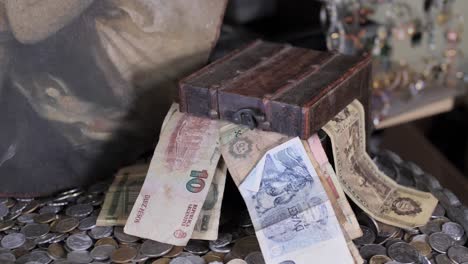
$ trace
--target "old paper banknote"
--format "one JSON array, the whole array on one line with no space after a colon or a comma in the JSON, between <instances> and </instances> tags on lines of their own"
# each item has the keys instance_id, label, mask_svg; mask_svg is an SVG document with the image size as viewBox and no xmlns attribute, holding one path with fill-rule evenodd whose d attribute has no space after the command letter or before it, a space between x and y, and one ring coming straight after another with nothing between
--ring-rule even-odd
<instances>
[{"instance_id":1,"label":"old paper banknote","mask_svg":"<svg viewBox=\"0 0 468 264\"><path fill-rule=\"evenodd\" d=\"M314 161L316 162L318 167L316 169L323 183L324 187L328 186L330 191L328 193L334 209L342 211L343 219L337 214L340 223L350 239L354 239L362 236L362 231L355 215L346 197L344 192L339 183L334 170L329 162L318 136L315 134L306 141L312 155L311 159L315 167ZM332 201L331 197L335 200L336 204Z\"/></svg>"},{"instance_id":2,"label":"old paper banknote","mask_svg":"<svg viewBox=\"0 0 468 264\"><path fill-rule=\"evenodd\" d=\"M174 111L169 113L170 117L168 118L153 156L145 181L125 226L124 231L129 234L169 244L181 246L186 245L191 236L211 185L220 156L219 145L219 132L218 121L198 117Z\"/></svg>"},{"instance_id":3,"label":"old paper banknote","mask_svg":"<svg viewBox=\"0 0 468 264\"><path fill-rule=\"evenodd\" d=\"M259 162L267 150L272 148L289 139L287 136L278 133L262 131L256 129L252 130L245 126L224 122L222 121L220 131L220 140L222 156L235 183L239 185L249 173Z\"/></svg>"},{"instance_id":4,"label":"old paper banknote","mask_svg":"<svg viewBox=\"0 0 468 264\"><path fill-rule=\"evenodd\" d=\"M356 99L328 123L323 128L330 137L332 143L336 174L341 186L348 196L361 208L375 219L384 223L403 228L411 228L425 225L429 219L437 203L437 199L431 194L419 191L399 185L380 171L372 161L366 152L365 145L364 111L361 105Z\"/></svg>"},{"instance_id":5,"label":"old paper banknote","mask_svg":"<svg viewBox=\"0 0 468 264\"><path fill-rule=\"evenodd\" d=\"M239 189L247 205L266 263L294 263L298 264L323 263L354 263L337 219L327 196L304 148L302 141L298 138L294 138L266 152L265 157L265 162L256 166L248 175L244 182L250 181L249 177L261 177L258 192L243 187L244 183L240 184Z\"/></svg>"}]
</instances>

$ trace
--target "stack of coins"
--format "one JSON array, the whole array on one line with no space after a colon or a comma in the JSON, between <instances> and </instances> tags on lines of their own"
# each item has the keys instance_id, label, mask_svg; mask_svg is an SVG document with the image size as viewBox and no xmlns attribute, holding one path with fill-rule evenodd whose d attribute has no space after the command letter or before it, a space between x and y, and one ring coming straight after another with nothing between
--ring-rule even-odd
<instances>
[{"instance_id":1,"label":"stack of coins","mask_svg":"<svg viewBox=\"0 0 468 264\"><path fill-rule=\"evenodd\" d=\"M76 188L59 193L53 197L31 198L0 198L0 263L22 263L26 264L53 263L134 263L157 264L260 264L265 263L251 220L240 195L235 193L228 193L223 203L218 239L214 241L191 240L185 247L169 245L124 234L122 226L108 227L98 227L95 223L109 183L98 183L86 189ZM467 233L468 211L449 190L443 189L435 178L425 173L411 162L405 162L392 152L384 151L375 155L374 160L381 170L398 182L410 187L432 192L440 201L429 222L423 227L405 230L376 221L356 207L355 212L364 235L354 241L366 263L379 264L415 263L454 264L468 263Z\"/></svg>"}]
</instances>

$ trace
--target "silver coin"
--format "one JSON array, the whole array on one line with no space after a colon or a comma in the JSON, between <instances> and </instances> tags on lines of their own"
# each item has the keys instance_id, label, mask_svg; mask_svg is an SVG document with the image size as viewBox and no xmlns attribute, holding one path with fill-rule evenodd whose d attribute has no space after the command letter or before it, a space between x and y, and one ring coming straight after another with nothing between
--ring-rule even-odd
<instances>
[{"instance_id":1,"label":"silver coin","mask_svg":"<svg viewBox=\"0 0 468 264\"><path fill-rule=\"evenodd\" d=\"M21 232L27 237L25 238L33 239L41 237L47 234L50 230L50 226L47 224L41 224L31 223L33 224L28 224L21 229Z\"/></svg>"},{"instance_id":2,"label":"silver coin","mask_svg":"<svg viewBox=\"0 0 468 264\"><path fill-rule=\"evenodd\" d=\"M47 233L47 234L41 237L34 239L35 243L38 245L39 245L43 244L48 243L55 239L57 235L56 233Z\"/></svg>"},{"instance_id":3,"label":"silver coin","mask_svg":"<svg viewBox=\"0 0 468 264\"><path fill-rule=\"evenodd\" d=\"M443 207L439 202L433 212L431 217L433 218L437 218L440 217L445 216L446 211L444 207Z\"/></svg>"},{"instance_id":4,"label":"silver coin","mask_svg":"<svg viewBox=\"0 0 468 264\"><path fill-rule=\"evenodd\" d=\"M39 209L39 213L41 214L48 213L53 213L57 214L62 208L62 206L53 206L47 205L49 206L45 206Z\"/></svg>"},{"instance_id":5,"label":"silver coin","mask_svg":"<svg viewBox=\"0 0 468 264\"><path fill-rule=\"evenodd\" d=\"M440 253L446 253L448 249L449 248L454 245L455 241L448 235L444 233L440 232L438 232L430 235L428 241L430 246L436 251Z\"/></svg>"},{"instance_id":6,"label":"silver coin","mask_svg":"<svg viewBox=\"0 0 468 264\"><path fill-rule=\"evenodd\" d=\"M461 239L465 233L463 228L460 224L453 222L447 222L442 225L442 232L450 236L455 240L457 241Z\"/></svg>"},{"instance_id":7,"label":"silver coin","mask_svg":"<svg viewBox=\"0 0 468 264\"><path fill-rule=\"evenodd\" d=\"M93 259L98 260L105 260L109 259L113 251L117 250L116 249L113 245L98 245L100 246L96 246L91 250L90 255Z\"/></svg>"},{"instance_id":8,"label":"silver coin","mask_svg":"<svg viewBox=\"0 0 468 264\"><path fill-rule=\"evenodd\" d=\"M448 258L456 263L459 263L468 262L468 248L467 248L463 246L456 245L451 247L450 247L447 252L447 254Z\"/></svg>"},{"instance_id":9,"label":"silver coin","mask_svg":"<svg viewBox=\"0 0 468 264\"><path fill-rule=\"evenodd\" d=\"M91 229L95 227L96 227L96 225L97 217L95 216L90 216L92 217L88 217L81 220L79 225L78 228L78 229L82 231L86 231Z\"/></svg>"},{"instance_id":10,"label":"silver coin","mask_svg":"<svg viewBox=\"0 0 468 264\"><path fill-rule=\"evenodd\" d=\"M67 254L67 260L73 263L89 263L94 260L93 259L90 255L88 251L72 251Z\"/></svg>"},{"instance_id":11,"label":"silver coin","mask_svg":"<svg viewBox=\"0 0 468 264\"><path fill-rule=\"evenodd\" d=\"M0 204L0 218L2 218L8 215L10 210L9 209L5 204L1 203Z\"/></svg>"},{"instance_id":12,"label":"silver coin","mask_svg":"<svg viewBox=\"0 0 468 264\"><path fill-rule=\"evenodd\" d=\"M89 187L88 190L89 193L97 194L106 192L109 187L109 183L105 182L98 182L100 183L96 183Z\"/></svg>"},{"instance_id":13,"label":"silver coin","mask_svg":"<svg viewBox=\"0 0 468 264\"><path fill-rule=\"evenodd\" d=\"M148 240L144 241L140 248L141 253L149 257L157 257L162 256L168 253L173 247L172 245L166 244L151 240Z\"/></svg>"},{"instance_id":14,"label":"silver coin","mask_svg":"<svg viewBox=\"0 0 468 264\"><path fill-rule=\"evenodd\" d=\"M4 252L6 253L0 253L0 263L4 263L5 260L5 262L8 261L14 261L12 262L16 261L16 259L15 255L9 252Z\"/></svg>"},{"instance_id":15,"label":"silver coin","mask_svg":"<svg viewBox=\"0 0 468 264\"><path fill-rule=\"evenodd\" d=\"M446 254L440 254L436 256L435 255L435 260L437 264L454 264L448 257Z\"/></svg>"},{"instance_id":16,"label":"silver coin","mask_svg":"<svg viewBox=\"0 0 468 264\"><path fill-rule=\"evenodd\" d=\"M184 250L191 253L199 255L206 254L209 250L208 244L204 241L200 240L190 240L186 246L185 246Z\"/></svg>"},{"instance_id":17,"label":"silver coin","mask_svg":"<svg viewBox=\"0 0 468 264\"><path fill-rule=\"evenodd\" d=\"M68 236L68 234L56 234L55 238L50 241L50 243L57 243L65 240Z\"/></svg>"},{"instance_id":18,"label":"silver coin","mask_svg":"<svg viewBox=\"0 0 468 264\"><path fill-rule=\"evenodd\" d=\"M100 239L102 238L111 236L113 232L113 227L109 226L97 226L88 231L88 234L94 239Z\"/></svg>"},{"instance_id":19,"label":"silver coin","mask_svg":"<svg viewBox=\"0 0 468 264\"><path fill-rule=\"evenodd\" d=\"M451 191L447 189L444 189L443 192L448 199L449 202L451 206L458 207L462 205L462 204L456 195Z\"/></svg>"},{"instance_id":20,"label":"silver coin","mask_svg":"<svg viewBox=\"0 0 468 264\"><path fill-rule=\"evenodd\" d=\"M142 253L140 249L141 248L141 244L139 247L138 245L138 252L134 259L132 260L135 262L143 262L150 258L149 257Z\"/></svg>"},{"instance_id":21,"label":"silver coin","mask_svg":"<svg viewBox=\"0 0 468 264\"><path fill-rule=\"evenodd\" d=\"M226 263L229 264L247 264L247 262L241 259L233 259ZM280 264L297 264L293 261L281 261L283 262L279 263Z\"/></svg>"},{"instance_id":22,"label":"silver coin","mask_svg":"<svg viewBox=\"0 0 468 264\"><path fill-rule=\"evenodd\" d=\"M362 226L360 226L363 233L363 235L362 236L358 238L353 240L354 243L359 246L362 245L371 244L375 241L376 237L375 232L371 229L369 227L361 225Z\"/></svg>"},{"instance_id":23,"label":"silver coin","mask_svg":"<svg viewBox=\"0 0 468 264\"><path fill-rule=\"evenodd\" d=\"M376 244L368 244L370 245L365 245L360 248L359 250L361 257L368 260L369 259L373 256L376 255L385 255L387 251L387 250L384 246Z\"/></svg>"},{"instance_id":24,"label":"silver coin","mask_svg":"<svg viewBox=\"0 0 468 264\"><path fill-rule=\"evenodd\" d=\"M190 261L190 260L185 257L177 257L173 259L168 263L171 264L195 264Z\"/></svg>"},{"instance_id":25,"label":"silver coin","mask_svg":"<svg viewBox=\"0 0 468 264\"><path fill-rule=\"evenodd\" d=\"M35 217L39 214L34 213L30 213L28 214L24 214L18 217L17 220L17 221L21 223L26 224L34 223L34 217Z\"/></svg>"},{"instance_id":26,"label":"silver coin","mask_svg":"<svg viewBox=\"0 0 468 264\"><path fill-rule=\"evenodd\" d=\"M28 202L22 202L20 201L16 203L10 210L12 214L15 214L19 212L19 213L23 211L22 210L28 205Z\"/></svg>"},{"instance_id":27,"label":"silver coin","mask_svg":"<svg viewBox=\"0 0 468 264\"><path fill-rule=\"evenodd\" d=\"M430 235L433 233L440 232L442 231L442 224L440 221L436 221L439 219L434 219L432 220L428 221L426 225L419 227L419 229L423 234Z\"/></svg>"},{"instance_id":28,"label":"silver coin","mask_svg":"<svg viewBox=\"0 0 468 264\"><path fill-rule=\"evenodd\" d=\"M213 247L210 242L209 247L209 249L214 252L219 253L227 254L228 253L232 250L232 244L227 245L222 247Z\"/></svg>"},{"instance_id":29,"label":"silver coin","mask_svg":"<svg viewBox=\"0 0 468 264\"><path fill-rule=\"evenodd\" d=\"M66 239L66 244L71 250L76 251L81 251L86 250L92 246L93 242L91 238L87 235L82 233L78 233L70 236Z\"/></svg>"},{"instance_id":30,"label":"silver coin","mask_svg":"<svg viewBox=\"0 0 468 264\"><path fill-rule=\"evenodd\" d=\"M120 242L129 243L133 243L138 241L139 239L138 237L126 234L127 233L124 233L123 227L115 227L114 230L114 235Z\"/></svg>"},{"instance_id":31,"label":"silver coin","mask_svg":"<svg viewBox=\"0 0 468 264\"><path fill-rule=\"evenodd\" d=\"M228 233L219 233L218 236L217 240L211 241L209 243L211 248L212 247L223 247L231 243L232 241L232 235Z\"/></svg>"},{"instance_id":32,"label":"silver coin","mask_svg":"<svg viewBox=\"0 0 468 264\"><path fill-rule=\"evenodd\" d=\"M34 251L29 254L29 259L30 261L34 261L38 262L42 264L46 264L51 262L53 260L48 256L47 252L40 250L36 250L38 251Z\"/></svg>"},{"instance_id":33,"label":"silver coin","mask_svg":"<svg viewBox=\"0 0 468 264\"><path fill-rule=\"evenodd\" d=\"M199 256L193 255L192 256L188 256L184 257L186 258L193 264L205 264L205 260Z\"/></svg>"},{"instance_id":34,"label":"silver coin","mask_svg":"<svg viewBox=\"0 0 468 264\"><path fill-rule=\"evenodd\" d=\"M20 233L11 233L11 234L4 236L1 241L1 246L4 248L10 249L14 249L19 247L23 245L26 241L26 238L24 234Z\"/></svg>"},{"instance_id":35,"label":"silver coin","mask_svg":"<svg viewBox=\"0 0 468 264\"><path fill-rule=\"evenodd\" d=\"M417 250L415 248L408 244L404 242L397 242L399 243L392 244L388 249L388 256L394 260L403 263L407 264L416 263L419 259L419 254Z\"/></svg>"},{"instance_id":36,"label":"silver coin","mask_svg":"<svg viewBox=\"0 0 468 264\"><path fill-rule=\"evenodd\" d=\"M77 204L69 207L65 210L66 215L74 217L84 217L88 215L93 212L93 206L88 204Z\"/></svg>"},{"instance_id":37,"label":"silver coin","mask_svg":"<svg viewBox=\"0 0 468 264\"><path fill-rule=\"evenodd\" d=\"M265 264L265 261L263 256L262 253L257 251L258 252L253 252L247 255L244 260L249 264Z\"/></svg>"}]
</instances>

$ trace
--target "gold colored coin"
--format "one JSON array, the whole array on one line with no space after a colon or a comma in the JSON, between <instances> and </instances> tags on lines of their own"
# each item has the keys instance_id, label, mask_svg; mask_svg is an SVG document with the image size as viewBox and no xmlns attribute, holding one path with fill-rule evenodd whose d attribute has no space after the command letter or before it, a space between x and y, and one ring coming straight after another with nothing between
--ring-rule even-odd
<instances>
[{"instance_id":1,"label":"gold colored coin","mask_svg":"<svg viewBox=\"0 0 468 264\"><path fill-rule=\"evenodd\" d=\"M222 262L223 260L223 258L219 256L212 254L207 254L202 258L204 259L206 263L215 262L215 261Z\"/></svg>"},{"instance_id":2,"label":"gold colored coin","mask_svg":"<svg viewBox=\"0 0 468 264\"><path fill-rule=\"evenodd\" d=\"M22 213L25 214L34 212L40 205L38 201L34 200L32 201L26 205L27 206L23 209Z\"/></svg>"},{"instance_id":3,"label":"gold colored coin","mask_svg":"<svg viewBox=\"0 0 468 264\"><path fill-rule=\"evenodd\" d=\"M165 257L158 259L152 262L152 264L169 264L171 260L170 258L163 258Z\"/></svg>"},{"instance_id":4,"label":"gold colored coin","mask_svg":"<svg viewBox=\"0 0 468 264\"><path fill-rule=\"evenodd\" d=\"M111 256L111 260L116 263L124 263L129 262L135 258L137 254L137 250L135 248L131 247L121 247L114 251Z\"/></svg>"},{"instance_id":5,"label":"gold colored coin","mask_svg":"<svg viewBox=\"0 0 468 264\"><path fill-rule=\"evenodd\" d=\"M369 264L384 264L392 260L388 257L384 255L375 255L369 260Z\"/></svg>"},{"instance_id":6,"label":"gold colored coin","mask_svg":"<svg viewBox=\"0 0 468 264\"><path fill-rule=\"evenodd\" d=\"M64 249L60 244L56 243L51 243L53 244L50 244L47 250L47 253L54 259L59 259L64 258L66 257L66 253Z\"/></svg>"},{"instance_id":7,"label":"gold colored coin","mask_svg":"<svg viewBox=\"0 0 468 264\"><path fill-rule=\"evenodd\" d=\"M12 221L4 221L0 222L0 231L4 231L9 229L14 226L14 222Z\"/></svg>"},{"instance_id":8,"label":"gold colored coin","mask_svg":"<svg viewBox=\"0 0 468 264\"><path fill-rule=\"evenodd\" d=\"M95 244L95 246L104 245L111 245L115 247L116 248L118 248L118 244L113 238L109 237L104 237L106 238L102 238L98 240Z\"/></svg>"},{"instance_id":9,"label":"gold colored coin","mask_svg":"<svg viewBox=\"0 0 468 264\"><path fill-rule=\"evenodd\" d=\"M57 219L57 215L54 213L43 213L45 214L40 214L34 217L34 221L37 223L46 224L44 223L49 223Z\"/></svg>"},{"instance_id":10,"label":"gold colored coin","mask_svg":"<svg viewBox=\"0 0 468 264\"><path fill-rule=\"evenodd\" d=\"M64 218L60 219L55 223L53 224L52 229L57 232L60 233L68 233L75 229L79 224L79 220L73 217L67 217L69 218Z\"/></svg>"},{"instance_id":11,"label":"gold colored coin","mask_svg":"<svg viewBox=\"0 0 468 264\"><path fill-rule=\"evenodd\" d=\"M432 248L427 242L419 240L414 240L408 244L410 244L412 246L422 255L427 257L428 256L431 254Z\"/></svg>"},{"instance_id":12,"label":"gold colored coin","mask_svg":"<svg viewBox=\"0 0 468 264\"><path fill-rule=\"evenodd\" d=\"M172 258L179 256L183 251L184 250L184 246L174 246L168 253L163 256L163 257Z\"/></svg>"},{"instance_id":13,"label":"gold colored coin","mask_svg":"<svg viewBox=\"0 0 468 264\"><path fill-rule=\"evenodd\" d=\"M12 251L12 252L15 256L17 259L24 255L28 254L29 253L30 253L28 249L23 247L19 247L21 248L17 248Z\"/></svg>"}]
</instances>

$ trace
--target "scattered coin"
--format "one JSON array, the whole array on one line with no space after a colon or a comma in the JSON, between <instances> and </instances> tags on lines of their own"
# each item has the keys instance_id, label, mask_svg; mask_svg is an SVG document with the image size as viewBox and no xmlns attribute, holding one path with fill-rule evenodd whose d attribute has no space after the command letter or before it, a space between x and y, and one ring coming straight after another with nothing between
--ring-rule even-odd
<instances>
[{"instance_id":1,"label":"scattered coin","mask_svg":"<svg viewBox=\"0 0 468 264\"><path fill-rule=\"evenodd\" d=\"M231 260L228 262L226 263L229 264L247 264L247 262L241 259L235 259ZM283 262L279 264L294 264L294 262L289 263L285 262Z\"/></svg>"},{"instance_id":2,"label":"scattered coin","mask_svg":"<svg viewBox=\"0 0 468 264\"><path fill-rule=\"evenodd\" d=\"M164 255L171 251L172 247L174 246L150 240L146 240L141 246L140 251L145 255L149 257L159 257Z\"/></svg>"},{"instance_id":3,"label":"scattered coin","mask_svg":"<svg viewBox=\"0 0 468 264\"><path fill-rule=\"evenodd\" d=\"M93 209L93 206L88 204L77 204L67 208L65 212L66 214L67 215L73 217L84 217L92 213Z\"/></svg>"},{"instance_id":4,"label":"scattered coin","mask_svg":"<svg viewBox=\"0 0 468 264\"><path fill-rule=\"evenodd\" d=\"M139 239L138 237L130 235L124 233L123 228L124 227L115 227L114 230L114 236L120 241L124 243L133 243L138 241Z\"/></svg>"},{"instance_id":5,"label":"scattered coin","mask_svg":"<svg viewBox=\"0 0 468 264\"><path fill-rule=\"evenodd\" d=\"M52 221L56 220L58 216L54 213L44 213L42 214L37 215L34 217L34 221L37 223L43 224L52 222Z\"/></svg>"},{"instance_id":6,"label":"scattered coin","mask_svg":"<svg viewBox=\"0 0 468 264\"><path fill-rule=\"evenodd\" d=\"M451 237L456 241L461 240L465 232L463 228L460 224L453 222L447 222L442 225L442 232L450 236Z\"/></svg>"},{"instance_id":7,"label":"scattered coin","mask_svg":"<svg viewBox=\"0 0 468 264\"><path fill-rule=\"evenodd\" d=\"M436 232L438 233L434 233L429 236L429 243L432 248L436 251L440 253L446 253L448 249L449 248L453 245L455 241L448 235L444 233L440 232Z\"/></svg>"},{"instance_id":8,"label":"scattered coin","mask_svg":"<svg viewBox=\"0 0 468 264\"><path fill-rule=\"evenodd\" d=\"M66 254L65 250L62 245L61 245L57 243L53 243L49 245L47 251L50 257L56 260L56 259L60 259L65 258Z\"/></svg>"},{"instance_id":9,"label":"scattered coin","mask_svg":"<svg viewBox=\"0 0 468 264\"><path fill-rule=\"evenodd\" d=\"M67 260L73 263L89 263L93 260L90 255L88 251L72 251L67 254Z\"/></svg>"},{"instance_id":10,"label":"scattered coin","mask_svg":"<svg viewBox=\"0 0 468 264\"><path fill-rule=\"evenodd\" d=\"M94 239L98 239L111 236L113 231L113 227L109 226L97 226L88 231L88 234Z\"/></svg>"},{"instance_id":11,"label":"scattered coin","mask_svg":"<svg viewBox=\"0 0 468 264\"><path fill-rule=\"evenodd\" d=\"M184 246L174 246L169 252L164 255L164 257L171 258L177 257L178 256L183 252L184 248Z\"/></svg>"},{"instance_id":12,"label":"scattered coin","mask_svg":"<svg viewBox=\"0 0 468 264\"><path fill-rule=\"evenodd\" d=\"M397 242L399 243L392 244L388 249L388 256L394 260L403 263L416 263L419 259L419 254L417 250L408 244L404 242Z\"/></svg>"},{"instance_id":13,"label":"scattered coin","mask_svg":"<svg viewBox=\"0 0 468 264\"><path fill-rule=\"evenodd\" d=\"M96 246L91 250L90 254L93 259L98 260L105 260L109 259L111 255L116 249L113 245L98 245L100 246Z\"/></svg>"},{"instance_id":14,"label":"scattered coin","mask_svg":"<svg viewBox=\"0 0 468 264\"><path fill-rule=\"evenodd\" d=\"M263 256L261 252L257 251L249 254L245 257L245 261L249 264L265 264L265 261Z\"/></svg>"},{"instance_id":15,"label":"scattered coin","mask_svg":"<svg viewBox=\"0 0 468 264\"><path fill-rule=\"evenodd\" d=\"M206 241L198 240L190 240L184 249L188 252L199 255L206 254L209 250L208 244Z\"/></svg>"},{"instance_id":16,"label":"scattered coin","mask_svg":"<svg viewBox=\"0 0 468 264\"><path fill-rule=\"evenodd\" d=\"M114 239L109 237L104 237L106 238L102 238L97 241L96 240L95 246L104 245L111 245L115 247L113 248L118 248L118 244L117 243Z\"/></svg>"},{"instance_id":17,"label":"scattered coin","mask_svg":"<svg viewBox=\"0 0 468 264\"><path fill-rule=\"evenodd\" d=\"M70 236L66 239L66 245L71 249L75 251L81 251L86 250L91 247L93 243L91 238L85 234L81 233L77 233Z\"/></svg>"},{"instance_id":18,"label":"scattered coin","mask_svg":"<svg viewBox=\"0 0 468 264\"><path fill-rule=\"evenodd\" d=\"M467 248L463 246L456 245L451 247L450 247L447 252L447 255L449 259L456 263L459 263L468 262L468 248Z\"/></svg>"},{"instance_id":19,"label":"scattered coin","mask_svg":"<svg viewBox=\"0 0 468 264\"><path fill-rule=\"evenodd\" d=\"M432 250L431 246L425 241L418 240L414 240L409 243L409 244L415 248L422 256L428 256L431 254Z\"/></svg>"},{"instance_id":20,"label":"scattered coin","mask_svg":"<svg viewBox=\"0 0 468 264\"><path fill-rule=\"evenodd\" d=\"M48 224L41 224L31 223L33 224L28 224L21 229L21 232L27 237L25 238L31 239L38 238L47 234L50 230L50 228Z\"/></svg>"},{"instance_id":21,"label":"scattered coin","mask_svg":"<svg viewBox=\"0 0 468 264\"><path fill-rule=\"evenodd\" d=\"M385 255L387 250L384 246L376 244L369 244L361 247L359 251L362 258L369 260L372 256L377 255Z\"/></svg>"},{"instance_id":22,"label":"scattered coin","mask_svg":"<svg viewBox=\"0 0 468 264\"><path fill-rule=\"evenodd\" d=\"M232 235L227 233L221 233L220 235L219 233L217 240L213 241L210 241L210 246L215 247L223 247L231 243L232 241Z\"/></svg>"},{"instance_id":23,"label":"scattered coin","mask_svg":"<svg viewBox=\"0 0 468 264\"><path fill-rule=\"evenodd\" d=\"M21 233L11 233L2 238L1 242L1 246L4 248L10 249L14 249L19 247L23 245L25 243L26 239L25 235Z\"/></svg>"},{"instance_id":24,"label":"scattered coin","mask_svg":"<svg viewBox=\"0 0 468 264\"><path fill-rule=\"evenodd\" d=\"M390 262L391 260L388 256L384 255L375 255L369 259L369 264L385 264Z\"/></svg>"},{"instance_id":25,"label":"scattered coin","mask_svg":"<svg viewBox=\"0 0 468 264\"><path fill-rule=\"evenodd\" d=\"M86 231L91 229L95 227L96 227L97 216L91 216L86 218L85 218L81 220L79 224L78 229L82 231Z\"/></svg>"},{"instance_id":26,"label":"scattered coin","mask_svg":"<svg viewBox=\"0 0 468 264\"><path fill-rule=\"evenodd\" d=\"M111 255L111 260L116 263L124 263L132 261L136 256L137 255L137 251L135 248L131 247L123 247L116 249Z\"/></svg>"},{"instance_id":27,"label":"scattered coin","mask_svg":"<svg viewBox=\"0 0 468 264\"><path fill-rule=\"evenodd\" d=\"M357 245L362 245L371 244L375 241L376 237L375 233L369 227L361 225L360 227L363 233L364 234L360 237L352 241Z\"/></svg>"}]
</instances>

